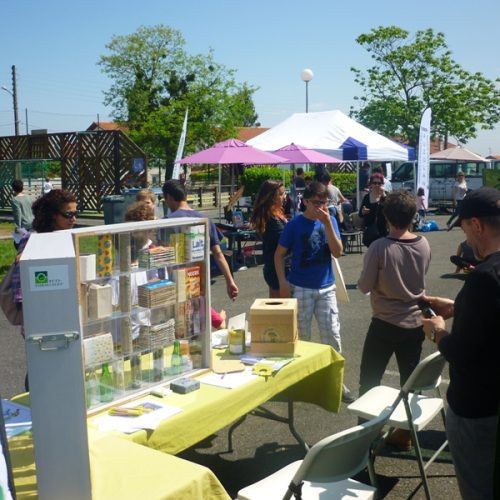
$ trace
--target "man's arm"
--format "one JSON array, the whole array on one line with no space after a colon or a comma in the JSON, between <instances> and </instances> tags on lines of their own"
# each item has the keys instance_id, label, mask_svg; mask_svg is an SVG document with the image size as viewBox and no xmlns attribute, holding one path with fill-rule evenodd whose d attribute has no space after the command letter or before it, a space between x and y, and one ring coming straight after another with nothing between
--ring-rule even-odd
<instances>
[{"instance_id":1,"label":"man's arm","mask_svg":"<svg viewBox=\"0 0 500 500\"><path fill-rule=\"evenodd\" d=\"M285 275L285 257L287 253L288 249L280 245L278 245L274 255L274 259L276 274L278 278L280 290L280 298L290 298L291 296L290 286L289 285Z\"/></svg>"},{"instance_id":2,"label":"man's arm","mask_svg":"<svg viewBox=\"0 0 500 500\"><path fill-rule=\"evenodd\" d=\"M226 285L228 297L232 300L235 300L238 295L239 290L233 278L226 260L224 255L221 250L219 245L215 245L211 247L211 251L215 261L219 269L223 275L226 281Z\"/></svg>"}]
</instances>

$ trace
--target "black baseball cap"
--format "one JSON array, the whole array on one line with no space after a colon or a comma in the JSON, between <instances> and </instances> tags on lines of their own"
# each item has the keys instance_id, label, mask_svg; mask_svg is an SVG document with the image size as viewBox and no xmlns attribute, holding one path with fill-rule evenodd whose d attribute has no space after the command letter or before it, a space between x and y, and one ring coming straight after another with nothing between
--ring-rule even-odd
<instances>
[{"instance_id":1,"label":"black baseball cap","mask_svg":"<svg viewBox=\"0 0 500 500\"><path fill-rule=\"evenodd\" d=\"M500 216L500 190L488 187L483 187L469 192L461 202L456 220L450 224L449 229L460 226L463 219L468 219L476 217Z\"/></svg>"}]
</instances>

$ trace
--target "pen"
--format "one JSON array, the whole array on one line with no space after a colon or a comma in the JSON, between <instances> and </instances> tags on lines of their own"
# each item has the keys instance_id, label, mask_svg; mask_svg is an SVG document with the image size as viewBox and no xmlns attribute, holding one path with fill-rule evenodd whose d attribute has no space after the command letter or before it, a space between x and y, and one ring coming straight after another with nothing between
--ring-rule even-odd
<instances>
[{"instance_id":1,"label":"pen","mask_svg":"<svg viewBox=\"0 0 500 500\"><path fill-rule=\"evenodd\" d=\"M140 416L144 413L143 412L142 408L111 408L108 412L109 415L116 416L128 416L133 417Z\"/></svg>"}]
</instances>

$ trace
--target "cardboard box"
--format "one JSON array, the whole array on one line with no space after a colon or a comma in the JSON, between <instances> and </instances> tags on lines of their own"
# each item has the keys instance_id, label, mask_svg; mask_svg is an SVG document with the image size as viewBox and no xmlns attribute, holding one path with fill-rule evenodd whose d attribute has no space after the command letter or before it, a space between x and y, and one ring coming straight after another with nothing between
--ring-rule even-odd
<instances>
[{"instance_id":1,"label":"cardboard box","mask_svg":"<svg viewBox=\"0 0 500 500\"><path fill-rule=\"evenodd\" d=\"M298 338L297 315L297 299L279 299L270 298L266 299L256 299L250 308L249 323L249 329L251 333L251 351L257 354L280 355L292 355L295 353L296 343Z\"/></svg>"}]
</instances>

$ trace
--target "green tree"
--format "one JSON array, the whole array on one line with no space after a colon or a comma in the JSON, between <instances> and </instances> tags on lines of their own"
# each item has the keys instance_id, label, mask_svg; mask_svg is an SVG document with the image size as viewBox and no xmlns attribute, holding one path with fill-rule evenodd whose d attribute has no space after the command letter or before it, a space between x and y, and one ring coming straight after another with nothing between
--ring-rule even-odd
<instances>
[{"instance_id":1,"label":"green tree","mask_svg":"<svg viewBox=\"0 0 500 500\"><path fill-rule=\"evenodd\" d=\"M436 33L431 29L416 32L415 37L411 39L408 32L398 27L377 27L369 33L361 35L355 40L370 53L376 64L365 71L351 67L355 80L364 91L362 97L354 97L358 102L357 108L351 107L351 116L370 128L388 136L399 136L413 146L417 146L421 114L427 106L432 108L432 135L444 138L446 143L451 136L461 143L477 136L478 129L492 129L500 120L500 92L497 85L500 80L491 81L478 72L470 73L453 60L443 33Z\"/></svg>"},{"instance_id":2,"label":"green tree","mask_svg":"<svg viewBox=\"0 0 500 500\"><path fill-rule=\"evenodd\" d=\"M114 82L105 94L105 104L113 107L112 115L114 119L127 125L132 139L136 142L151 156L166 159L166 164L171 168L176 152L186 109L189 113L188 129L185 148L186 153L193 152L235 135L237 127L254 125L258 124L252 97L257 89L246 83L240 84L235 79L236 71L216 62L212 50L205 55L189 55L185 50L185 41L181 33L164 25L141 27L132 35L114 36L106 47L110 54L101 56L99 64L102 70Z\"/></svg>"}]
</instances>

